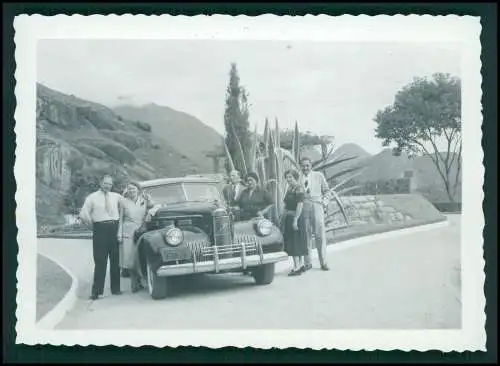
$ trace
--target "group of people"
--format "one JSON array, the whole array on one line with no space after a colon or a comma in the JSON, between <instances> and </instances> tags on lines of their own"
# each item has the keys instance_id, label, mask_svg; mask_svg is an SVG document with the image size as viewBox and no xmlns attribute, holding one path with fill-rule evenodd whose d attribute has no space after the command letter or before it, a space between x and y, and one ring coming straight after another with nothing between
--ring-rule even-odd
<instances>
[{"instance_id":1,"label":"group of people","mask_svg":"<svg viewBox=\"0 0 500 366\"><path fill-rule=\"evenodd\" d=\"M90 299L97 300L103 296L108 258L110 263L110 288L113 295L121 295L121 271L127 271L131 281L131 292L136 292L144 288L142 274L139 269L137 250L134 241L134 233L155 213L159 206L154 204L150 196L141 191L140 185L134 182L129 182L122 194L112 192L113 179L109 174L102 177L100 189L88 195L78 216L81 221L93 228L93 257L95 266ZM322 197L329 189L323 173L312 171L312 161L308 158L302 158L300 162L302 174L294 170L289 170L284 174L288 184L288 189L284 197L284 213L281 226L284 238L286 252L293 258L294 267L288 275L297 276L312 268L311 251L314 246L317 248L321 269L327 271L328 267L325 254L326 242ZM243 181L238 171L230 172L230 183L224 187L223 194L227 204L240 209L240 219L246 220L256 217L269 217L274 202L266 188L260 185L258 175L252 172L248 173Z\"/></svg>"},{"instance_id":2,"label":"group of people","mask_svg":"<svg viewBox=\"0 0 500 366\"><path fill-rule=\"evenodd\" d=\"M110 286L112 295L118 295L122 294L120 282L121 271L127 271L131 280L131 292L137 292L143 288L142 275L138 270L136 248L134 244L134 234L143 224L148 219L148 215L153 215L157 209L150 196L143 193L139 185L134 182L128 183L123 193L119 194L111 191L113 184L113 177L106 175L102 178L100 189L87 196L79 215L80 220L88 225L92 225L93 235L93 256L95 267L90 300L97 300L103 296L108 258L110 263Z\"/></svg>"},{"instance_id":3,"label":"group of people","mask_svg":"<svg viewBox=\"0 0 500 366\"><path fill-rule=\"evenodd\" d=\"M284 212L280 226L284 237L285 250L293 259L293 268L289 274L291 276L298 276L312 268L311 253L314 246L317 250L321 269L325 271L329 270L326 258L326 235L324 223L324 217L323 196L328 192L329 188L324 174L312 170L312 160L304 156L300 162L301 174L295 170L287 170L284 175L289 187L284 197ZM247 174L242 181L239 171L231 171L230 176L230 183L224 187L223 194L226 201L231 207L240 207L240 219L249 219L253 217L266 217L273 206L273 199L267 190L259 184L258 175L252 172Z\"/></svg>"}]
</instances>

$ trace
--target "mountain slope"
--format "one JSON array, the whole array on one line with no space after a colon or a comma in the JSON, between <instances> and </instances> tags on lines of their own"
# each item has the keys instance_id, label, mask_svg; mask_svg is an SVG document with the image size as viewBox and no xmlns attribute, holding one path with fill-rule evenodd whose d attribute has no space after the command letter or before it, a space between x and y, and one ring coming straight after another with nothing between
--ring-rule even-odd
<instances>
[{"instance_id":1,"label":"mountain slope","mask_svg":"<svg viewBox=\"0 0 500 366\"><path fill-rule=\"evenodd\" d=\"M220 145L222 137L213 129L205 124L195 117L186 113L180 112L168 107L162 106L155 104L149 104L141 107L136 107L128 105L120 106L113 109L118 115L131 120L140 120L149 123L152 127L154 134L162 138L175 149L182 152L191 160L195 162L206 172L212 172L213 168L212 162L205 154Z\"/></svg>"},{"instance_id":2,"label":"mountain slope","mask_svg":"<svg viewBox=\"0 0 500 366\"><path fill-rule=\"evenodd\" d=\"M360 159L363 159L368 157L371 156L368 152L358 145L354 143L345 143L335 150L332 154L332 159L337 157L341 155L343 155L346 157L357 156L359 160Z\"/></svg>"},{"instance_id":3,"label":"mountain slope","mask_svg":"<svg viewBox=\"0 0 500 366\"><path fill-rule=\"evenodd\" d=\"M425 156L418 156L410 159L404 152L401 156L394 156L391 149L385 149L380 153L364 159L362 162L363 168L361 174L355 178L358 182L373 182L381 180L385 180L402 178L407 171L413 171L415 189L422 194L432 202L447 202L448 198L445 190L443 181L436 167L430 158ZM451 168L451 184L455 183L455 177L457 169L457 165L453 164ZM460 184L459 187L457 199L461 199Z\"/></svg>"},{"instance_id":4,"label":"mountain slope","mask_svg":"<svg viewBox=\"0 0 500 366\"><path fill-rule=\"evenodd\" d=\"M359 166L362 166L371 155L358 145L354 143L347 143L342 145L334 151L329 159L329 161L339 158L344 159L342 158L356 157L356 158L337 164L330 168L326 169L326 177L330 177L342 171ZM340 181L348 176L344 177L339 177Z\"/></svg>"},{"instance_id":5,"label":"mountain slope","mask_svg":"<svg viewBox=\"0 0 500 366\"><path fill-rule=\"evenodd\" d=\"M166 142L151 132L150 126L142 121L131 121L118 116L110 109L104 106L55 91L37 83L36 126L37 130L36 141L37 217L39 224L52 224L62 220L63 214L73 206L79 206L84 196L96 187L91 187L90 181L104 173L110 173L125 179L135 179L139 180L160 177L176 176L201 172L199 166Z\"/></svg>"},{"instance_id":6,"label":"mountain slope","mask_svg":"<svg viewBox=\"0 0 500 366\"><path fill-rule=\"evenodd\" d=\"M361 175L356 179L362 182L401 178L404 173L404 171L412 169L412 162L404 152L400 157L392 155L392 149L385 149L377 154L365 159L363 162L363 170Z\"/></svg>"}]
</instances>

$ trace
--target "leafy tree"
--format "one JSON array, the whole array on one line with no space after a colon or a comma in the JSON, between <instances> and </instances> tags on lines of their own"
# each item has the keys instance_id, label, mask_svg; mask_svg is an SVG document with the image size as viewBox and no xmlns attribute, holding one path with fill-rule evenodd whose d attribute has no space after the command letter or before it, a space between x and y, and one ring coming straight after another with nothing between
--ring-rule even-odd
<instances>
[{"instance_id":1,"label":"leafy tree","mask_svg":"<svg viewBox=\"0 0 500 366\"><path fill-rule=\"evenodd\" d=\"M422 154L432 160L443 182L449 200L454 203L460 178L462 148L461 127L461 83L459 78L444 74L438 73L433 75L432 81L426 78L415 78L413 82L406 86L396 94L394 104L378 112L374 120L377 124L376 137L383 140L383 147L395 143L394 155L400 155L403 151L412 156ZM439 140L444 140L446 147L446 152L439 151Z\"/></svg>"},{"instance_id":2,"label":"leafy tree","mask_svg":"<svg viewBox=\"0 0 500 366\"><path fill-rule=\"evenodd\" d=\"M251 145L251 134L249 128L249 116L248 95L246 91L240 84L240 80L235 63L231 63L230 78L226 93L226 98L224 118L226 133L225 142L234 162L235 168L245 174L247 170L247 163L249 159L248 153Z\"/></svg>"},{"instance_id":3,"label":"leafy tree","mask_svg":"<svg viewBox=\"0 0 500 366\"><path fill-rule=\"evenodd\" d=\"M313 134L309 131L305 132L299 132L301 146L310 146L321 145L323 141L321 137ZM280 143L281 147L291 151L295 131L292 129L285 129L280 131Z\"/></svg>"}]
</instances>

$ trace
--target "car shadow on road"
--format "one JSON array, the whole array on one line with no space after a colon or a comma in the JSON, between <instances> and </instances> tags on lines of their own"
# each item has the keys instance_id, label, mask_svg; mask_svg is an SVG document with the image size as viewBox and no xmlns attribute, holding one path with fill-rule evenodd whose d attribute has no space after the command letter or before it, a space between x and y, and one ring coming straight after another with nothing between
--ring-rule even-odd
<instances>
[{"instance_id":1,"label":"car shadow on road","mask_svg":"<svg viewBox=\"0 0 500 366\"><path fill-rule=\"evenodd\" d=\"M239 274L198 274L194 275L184 276L177 278L170 278L171 292L169 297L182 297L203 295L211 293L221 293L229 290L234 291L243 291L248 290L256 286L254 279L250 276Z\"/></svg>"},{"instance_id":2,"label":"car shadow on road","mask_svg":"<svg viewBox=\"0 0 500 366\"><path fill-rule=\"evenodd\" d=\"M239 273L228 273L226 274L197 274L185 276L181 276L177 278L171 278L171 292L168 297L171 298L197 296L211 294L217 294L224 293L228 291L236 293L243 292L254 291L267 286L258 286L252 276ZM275 280L287 276L287 273L275 273Z\"/></svg>"}]
</instances>

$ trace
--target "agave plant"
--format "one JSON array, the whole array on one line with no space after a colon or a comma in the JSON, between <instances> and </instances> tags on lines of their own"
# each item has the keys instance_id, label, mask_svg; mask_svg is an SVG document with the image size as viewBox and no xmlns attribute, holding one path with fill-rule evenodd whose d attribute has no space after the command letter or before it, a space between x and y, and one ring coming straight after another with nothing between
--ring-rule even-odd
<instances>
[{"instance_id":1,"label":"agave plant","mask_svg":"<svg viewBox=\"0 0 500 366\"><path fill-rule=\"evenodd\" d=\"M283 199L288 186L283 175L289 169L300 171L299 163L301 146L298 124L296 121L291 151L280 147L280 130L278 121L276 118L274 129L271 128L269 122L266 117L263 136L263 141L259 141L256 127L248 156L249 161L244 162L243 166L257 173L262 185L272 194L275 205L272 216L273 221L278 222L283 212ZM342 170L330 176L326 176L327 182L351 174L331 188L326 198L337 203L338 210L327 211L325 221L330 221L332 216L340 211L347 225L349 225L349 219L341 197L341 196L359 187L343 187L359 174L357 167ZM338 156L331 159L333 149L325 150L323 146L323 153L321 159L313 163L313 170L320 171L325 174L328 169L342 163L357 158L353 157ZM234 169L233 159L225 145L226 155L230 166ZM238 149L238 156L243 157L245 155L236 135Z\"/></svg>"}]
</instances>

